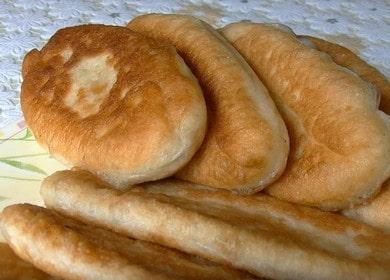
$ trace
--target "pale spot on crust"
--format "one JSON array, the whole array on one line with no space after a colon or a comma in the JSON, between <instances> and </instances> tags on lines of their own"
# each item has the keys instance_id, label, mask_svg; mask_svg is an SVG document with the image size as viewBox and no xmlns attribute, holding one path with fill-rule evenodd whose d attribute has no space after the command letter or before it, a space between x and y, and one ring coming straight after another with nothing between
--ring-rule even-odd
<instances>
[{"instance_id":1,"label":"pale spot on crust","mask_svg":"<svg viewBox=\"0 0 390 280\"><path fill-rule=\"evenodd\" d=\"M111 126L107 125L99 125L101 126L97 126L94 130L96 138L99 139L101 138L110 131Z\"/></svg>"},{"instance_id":2,"label":"pale spot on crust","mask_svg":"<svg viewBox=\"0 0 390 280\"><path fill-rule=\"evenodd\" d=\"M296 159L297 160L301 158L303 156L305 148L305 143L308 139L306 130L302 121L298 116L296 112L291 109L290 107L285 104L281 105L285 118L288 129L291 134L293 133L296 135L291 139L299 139L299 141L293 142L291 146L295 148L291 150L291 154L290 157L292 157Z\"/></svg>"},{"instance_id":3,"label":"pale spot on crust","mask_svg":"<svg viewBox=\"0 0 390 280\"><path fill-rule=\"evenodd\" d=\"M183 59L181 57L177 55L176 57L177 61L177 63L180 73L184 76L191 79L194 77L191 71L185 63Z\"/></svg>"},{"instance_id":4,"label":"pale spot on crust","mask_svg":"<svg viewBox=\"0 0 390 280\"><path fill-rule=\"evenodd\" d=\"M127 94L129 90L128 88L125 88L121 90L120 95L120 99L122 100Z\"/></svg>"},{"instance_id":5,"label":"pale spot on crust","mask_svg":"<svg viewBox=\"0 0 390 280\"><path fill-rule=\"evenodd\" d=\"M65 49L61 54L62 58L63 56L64 62L65 64L71 57L73 53L72 49Z\"/></svg>"},{"instance_id":6,"label":"pale spot on crust","mask_svg":"<svg viewBox=\"0 0 390 280\"><path fill-rule=\"evenodd\" d=\"M74 111L75 111L83 118L97 113L100 109L100 107L104 100L109 94L117 78L117 73L113 67L108 62L110 55L106 53L97 56L84 59L69 71L71 79L71 88L65 99L65 105Z\"/></svg>"},{"instance_id":7,"label":"pale spot on crust","mask_svg":"<svg viewBox=\"0 0 390 280\"><path fill-rule=\"evenodd\" d=\"M42 91L43 94L46 100L47 104L49 104L53 101L54 95L54 91L53 89L49 89L45 91Z\"/></svg>"},{"instance_id":8,"label":"pale spot on crust","mask_svg":"<svg viewBox=\"0 0 390 280\"><path fill-rule=\"evenodd\" d=\"M294 102L299 102L297 101L301 100L301 92L298 90L293 90L291 93L291 97Z\"/></svg>"},{"instance_id":9,"label":"pale spot on crust","mask_svg":"<svg viewBox=\"0 0 390 280\"><path fill-rule=\"evenodd\" d=\"M143 99L142 95L138 95L134 96L134 97L132 101L134 102L132 102L134 107L137 107L143 100Z\"/></svg>"}]
</instances>

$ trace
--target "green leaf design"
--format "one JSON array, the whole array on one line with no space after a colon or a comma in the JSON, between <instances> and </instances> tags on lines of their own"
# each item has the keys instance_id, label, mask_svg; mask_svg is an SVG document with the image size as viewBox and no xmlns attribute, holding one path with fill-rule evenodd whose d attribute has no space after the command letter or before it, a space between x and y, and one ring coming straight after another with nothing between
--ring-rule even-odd
<instances>
[{"instance_id":1,"label":"green leaf design","mask_svg":"<svg viewBox=\"0 0 390 280\"><path fill-rule=\"evenodd\" d=\"M21 140L25 140L31 138L33 135L29 129L26 129L26 133L24 137L21 138Z\"/></svg>"},{"instance_id":2,"label":"green leaf design","mask_svg":"<svg viewBox=\"0 0 390 280\"><path fill-rule=\"evenodd\" d=\"M20 131L14 135L9 138L5 138L1 139L0 140L7 141L35 141L34 137L30 129L26 128L25 130L24 129ZM24 130L26 135L19 137L19 133L20 135Z\"/></svg>"},{"instance_id":3,"label":"green leaf design","mask_svg":"<svg viewBox=\"0 0 390 280\"><path fill-rule=\"evenodd\" d=\"M40 153L32 154L28 154L12 156L0 157L0 161L4 159L11 159L22 158L31 157L29 158L33 157L42 156L46 156L48 155L47 151L46 153Z\"/></svg>"},{"instance_id":4,"label":"green leaf design","mask_svg":"<svg viewBox=\"0 0 390 280\"><path fill-rule=\"evenodd\" d=\"M33 165L26 163L21 162L19 161L4 159L0 159L0 162L2 162L9 165L14 167L20 169L31 171L33 172L42 174L47 175L47 173L43 170Z\"/></svg>"},{"instance_id":5,"label":"green leaf design","mask_svg":"<svg viewBox=\"0 0 390 280\"><path fill-rule=\"evenodd\" d=\"M0 196L0 202L8 198L6 197Z\"/></svg>"},{"instance_id":6,"label":"green leaf design","mask_svg":"<svg viewBox=\"0 0 390 280\"><path fill-rule=\"evenodd\" d=\"M41 182L41 180L40 179L26 178L22 178L10 176L1 176L0 174L0 179L8 179L13 180L28 181L32 181Z\"/></svg>"}]
</instances>

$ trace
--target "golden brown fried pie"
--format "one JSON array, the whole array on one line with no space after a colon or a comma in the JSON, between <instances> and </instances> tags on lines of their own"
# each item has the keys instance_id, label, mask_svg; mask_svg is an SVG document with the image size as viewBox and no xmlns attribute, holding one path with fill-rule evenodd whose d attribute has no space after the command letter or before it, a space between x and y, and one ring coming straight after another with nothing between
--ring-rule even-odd
<instances>
[{"instance_id":1,"label":"golden brown fried pie","mask_svg":"<svg viewBox=\"0 0 390 280\"><path fill-rule=\"evenodd\" d=\"M390 180L387 180L383 185L378 195L374 197L366 203L364 205L360 205L350 209L345 209L342 213L346 216L353 219L360 221L383 230L390 233Z\"/></svg>"},{"instance_id":2,"label":"golden brown fried pie","mask_svg":"<svg viewBox=\"0 0 390 280\"><path fill-rule=\"evenodd\" d=\"M41 51L35 49L28 53L23 62L23 81L21 97L22 109L27 123L33 132L38 142L57 158L72 165L91 171L117 187L124 187L129 184L162 178L172 174L189 161L201 144L204 137L206 126L206 109L201 90L196 79L178 54L173 46L156 41L122 27L98 25L85 25L62 29L55 33Z\"/></svg>"},{"instance_id":3,"label":"golden brown fried pie","mask_svg":"<svg viewBox=\"0 0 390 280\"><path fill-rule=\"evenodd\" d=\"M382 73L372 66L367 63L354 53L345 47L322 39L309 36L298 36L299 39L308 40L313 44L315 48L322 52L324 52L331 56L332 60L341 66L345 67L356 73L358 75L364 80L374 85L377 91L380 95L380 104L379 108L385 112L385 113L390 114L390 85L389 81Z\"/></svg>"},{"instance_id":4,"label":"golden brown fried pie","mask_svg":"<svg viewBox=\"0 0 390 280\"><path fill-rule=\"evenodd\" d=\"M72 219L65 217L47 209L27 204L18 204L7 207L2 214L1 227L3 234L11 246L19 256L33 263L43 270L66 279L89 279L94 280L135 279L139 280L146 279L256 279L256 277L244 272L208 261L198 257L189 255L151 243L124 237L107 230L84 224Z\"/></svg>"},{"instance_id":5,"label":"golden brown fried pie","mask_svg":"<svg viewBox=\"0 0 390 280\"><path fill-rule=\"evenodd\" d=\"M390 272L390 239L388 235L374 228L338 215L277 200L267 195L239 196L228 191L213 189L181 181L168 180L147 183L126 191L116 190L98 180L86 172L61 171L55 173L44 180L41 191L46 206L84 221L102 226L132 237L147 240L249 271L257 276L278 279L387 279Z\"/></svg>"},{"instance_id":6,"label":"golden brown fried pie","mask_svg":"<svg viewBox=\"0 0 390 280\"><path fill-rule=\"evenodd\" d=\"M177 15L150 14L137 17L130 22L127 27L162 42L173 44L178 50L199 80L204 93L208 110L208 129L206 137L200 149L189 163L177 173L176 177L197 183L247 194L259 191L272 182L284 171L289 148L287 130L277 110L266 89L249 66L235 49L210 26L204 22L189 16Z\"/></svg>"},{"instance_id":7,"label":"golden brown fried pie","mask_svg":"<svg viewBox=\"0 0 390 280\"><path fill-rule=\"evenodd\" d=\"M361 203L379 191L381 185L390 175L390 125L389 116L378 110L376 96L369 85L351 71L336 64L326 55L301 43L294 34L279 26L270 24L236 23L224 27L221 32L246 59L269 90L283 116L289 131L291 149L286 170L278 180L265 190L270 194L281 199L331 210L343 209Z\"/></svg>"},{"instance_id":8,"label":"golden brown fried pie","mask_svg":"<svg viewBox=\"0 0 390 280\"><path fill-rule=\"evenodd\" d=\"M24 204L7 206L0 217L0 230L11 248L0 243L0 279L52 279L48 274L70 280L185 279L318 279L347 280L364 279L389 280L390 270L390 116L390 83L381 73L344 47L311 36L297 36L285 25L242 22L228 25L218 32L206 23L191 16L163 14L149 14L134 18L124 27L91 24L60 29L40 51L35 49L28 53L23 62L21 104L26 121L39 143L58 159L70 165L74 169L53 173L42 182L41 195L47 208ZM342 210L334 214L307 206L333 211ZM158 180L172 175L177 178Z\"/></svg>"}]
</instances>

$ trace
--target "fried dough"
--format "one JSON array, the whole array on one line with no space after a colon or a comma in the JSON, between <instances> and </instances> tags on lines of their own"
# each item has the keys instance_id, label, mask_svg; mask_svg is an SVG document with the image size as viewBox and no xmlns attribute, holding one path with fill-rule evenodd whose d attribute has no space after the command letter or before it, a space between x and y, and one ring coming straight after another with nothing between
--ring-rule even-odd
<instances>
[{"instance_id":1,"label":"fried dough","mask_svg":"<svg viewBox=\"0 0 390 280\"><path fill-rule=\"evenodd\" d=\"M353 219L360 221L383 230L390 233L390 180L387 180L381 189L380 193L365 204L349 209L345 209L342 213L346 216Z\"/></svg>"},{"instance_id":2,"label":"fried dough","mask_svg":"<svg viewBox=\"0 0 390 280\"><path fill-rule=\"evenodd\" d=\"M4 243L0 243L0 279L3 280L54 280L54 278L36 268L31 264L19 258L12 250L8 245Z\"/></svg>"},{"instance_id":3,"label":"fried dough","mask_svg":"<svg viewBox=\"0 0 390 280\"><path fill-rule=\"evenodd\" d=\"M273 279L388 279L390 271L390 239L388 235L374 228L339 215L281 201L267 195L239 196L225 190L219 190L180 181L158 181L145 184L126 191L116 190L96 179L90 174L80 171L59 171L45 179L42 185L41 192L45 203L48 207L87 222L93 223L136 238L147 240L249 271L256 275Z\"/></svg>"},{"instance_id":4,"label":"fried dough","mask_svg":"<svg viewBox=\"0 0 390 280\"><path fill-rule=\"evenodd\" d=\"M111 279L197 279L258 279L250 274L221 265L210 262L198 257L189 255L151 243L128 238L103 229L81 223L41 207L25 204L8 206L2 214L1 225L4 236L18 255L34 264L43 270L55 275L69 279Z\"/></svg>"},{"instance_id":5,"label":"fried dough","mask_svg":"<svg viewBox=\"0 0 390 280\"><path fill-rule=\"evenodd\" d=\"M34 134L38 142L56 158L70 165L89 170L117 187L126 187L127 185L166 177L174 173L190 160L203 141L206 128L207 113L201 88L193 75L173 46L160 43L123 27L96 25L85 25L65 28L57 31L41 51L33 50L26 55L23 64L23 80L21 98L22 109L27 124Z\"/></svg>"},{"instance_id":6,"label":"fried dough","mask_svg":"<svg viewBox=\"0 0 390 280\"><path fill-rule=\"evenodd\" d=\"M199 80L204 93L208 110L208 130L204 141L200 149L189 163L177 173L176 177L197 183L247 194L257 192L275 180L283 172L287 159L289 147L287 131L282 119L267 91L253 71L236 50L209 25L193 17L181 15L151 14L137 17L130 22L127 27L157 40L175 45L181 55Z\"/></svg>"},{"instance_id":7,"label":"fried dough","mask_svg":"<svg viewBox=\"0 0 390 280\"><path fill-rule=\"evenodd\" d=\"M311 206L315 206L328 210L337 210L360 204L378 192L382 184L390 175L390 117L378 109L377 99L372 87L351 71L336 64L326 55L301 43L292 32L288 32L274 24L236 23L225 27L220 31L246 59L269 90L285 120L289 132L291 148L286 170L278 180L265 190L270 194L281 199Z\"/></svg>"},{"instance_id":8,"label":"fried dough","mask_svg":"<svg viewBox=\"0 0 390 280\"><path fill-rule=\"evenodd\" d=\"M379 108L386 113L390 115L390 84L388 79L379 71L371 65L366 62L350 50L342 46L335 43L330 42L323 39L317 38L310 36L298 36L299 39L308 40L313 44L315 48L322 52L324 52L331 56L332 60L341 66L345 67L356 73L358 75L364 80L373 84L380 95L380 104Z\"/></svg>"}]
</instances>

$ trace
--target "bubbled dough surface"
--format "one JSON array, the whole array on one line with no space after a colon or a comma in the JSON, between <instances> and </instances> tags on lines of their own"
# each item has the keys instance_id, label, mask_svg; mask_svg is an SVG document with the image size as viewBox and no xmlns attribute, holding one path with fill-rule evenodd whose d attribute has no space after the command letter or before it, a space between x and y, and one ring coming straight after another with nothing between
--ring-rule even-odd
<instances>
[{"instance_id":1,"label":"bubbled dough surface","mask_svg":"<svg viewBox=\"0 0 390 280\"><path fill-rule=\"evenodd\" d=\"M390 178L382 186L380 191L378 195L372 198L364 204L351 209L347 209L343 211L343 215L370 225L381 229L389 233L390 231Z\"/></svg>"},{"instance_id":2,"label":"bubbled dough surface","mask_svg":"<svg viewBox=\"0 0 390 280\"><path fill-rule=\"evenodd\" d=\"M305 46L293 35L273 26L261 24L239 23L225 27L222 32L240 51L251 64L269 89L285 119L291 138L291 151L286 171L282 175L267 191L278 198L328 209L342 209L360 203L378 191L381 184L389 177L390 142L389 117L377 109L377 99L370 86L352 72L333 63L327 55Z\"/></svg>"},{"instance_id":3,"label":"bubbled dough surface","mask_svg":"<svg viewBox=\"0 0 390 280\"><path fill-rule=\"evenodd\" d=\"M199 80L203 90L208 110L208 129L204 142L190 162L175 175L182 179L218 188L224 188L247 194L253 193L262 189L276 179L284 169L287 159L289 143L286 127L267 90L249 66L237 51L217 32L205 23L193 17L178 15L151 14L138 17L129 22L128 28L156 39L174 44Z\"/></svg>"},{"instance_id":4,"label":"bubbled dough surface","mask_svg":"<svg viewBox=\"0 0 390 280\"><path fill-rule=\"evenodd\" d=\"M48 209L28 204L15 204L5 209L2 220L1 229L12 249L20 256L45 271L53 275L59 276L63 279L181 279L257 279L248 273L236 270L230 267L211 262L196 256L186 254L163 247L157 244L150 243L116 234L109 230L106 230L68 218ZM29 277L28 279L48 279L42 277L38 278ZM24 263L26 275L28 265ZM20 259L18 263L23 264Z\"/></svg>"},{"instance_id":5,"label":"bubbled dough surface","mask_svg":"<svg viewBox=\"0 0 390 280\"><path fill-rule=\"evenodd\" d=\"M388 279L390 257L387 252L390 247L388 235L371 227L346 218L340 215L282 201L263 194L255 196L237 196L229 191L210 188L172 179L149 182L127 191L116 190L98 180L86 172L65 170L57 172L45 179L42 185L41 192L47 207L79 219L113 229L118 232L162 244L250 271L257 275L273 279L352 279L363 278ZM169 219L169 224L160 222ZM105 199L100 199L104 193Z\"/></svg>"},{"instance_id":6,"label":"bubbled dough surface","mask_svg":"<svg viewBox=\"0 0 390 280\"><path fill-rule=\"evenodd\" d=\"M103 53L91 58L86 58L69 71L71 80L71 86L70 90L66 95L64 101L65 105L69 107L69 109L76 111L82 119L99 112L101 105L107 97L116 81L117 73L112 65L108 64L109 54ZM60 54L64 57L64 61L66 62L69 54L66 50ZM121 95L121 99L125 96ZM127 93L123 90L125 94Z\"/></svg>"},{"instance_id":7,"label":"bubbled dough surface","mask_svg":"<svg viewBox=\"0 0 390 280\"><path fill-rule=\"evenodd\" d=\"M171 173L188 161L202 141L206 123L206 110L201 90L196 80L172 46L164 45L123 28L98 25L91 25L64 29L56 33L41 51L34 50L27 54L23 66L24 81L22 89L22 105L27 123L33 131L38 142L56 156L74 165L96 172L104 172L103 177L114 177L113 172L117 172L119 180L126 180L127 173L131 173L132 180L142 181L146 178L155 179L165 173Z\"/></svg>"}]
</instances>

